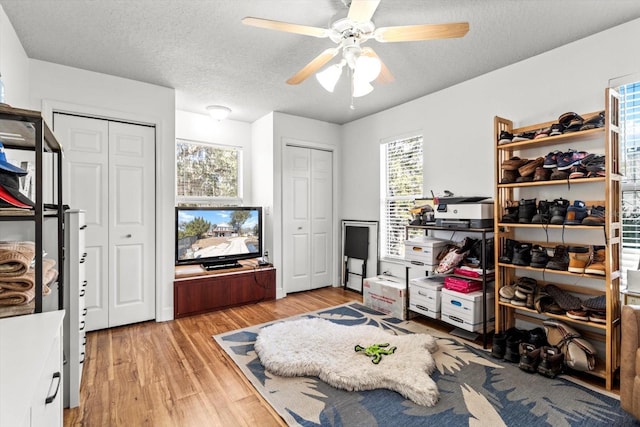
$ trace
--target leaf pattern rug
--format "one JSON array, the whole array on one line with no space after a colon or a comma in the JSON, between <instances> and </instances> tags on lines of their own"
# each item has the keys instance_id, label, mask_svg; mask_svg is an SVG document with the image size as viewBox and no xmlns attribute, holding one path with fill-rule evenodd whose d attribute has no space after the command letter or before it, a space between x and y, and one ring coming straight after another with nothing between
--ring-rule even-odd
<instances>
[{"instance_id":1,"label":"leaf pattern rug","mask_svg":"<svg viewBox=\"0 0 640 427\"><path fill-rule=\"evenodd\" d=\"M422 426L431 425L454 426L561 426L640 426L634 419L620 408L619 400L614 396L597 392L560 376L554 379L524 372L514 364L492 358L487 351L419 323L397 319L354 302L290 318L275 321L279 322L308 317L319 317L343 325L373 325L394 334L427 333L435 337L439 349L432 355L437 367L430 377L437 383L440 394L439 402L433 407L417 405L396 392L384 389L350 392L334 388L316 377L280 377L265 371L253 349L259 329L276 322L271 322L217 335L213 338L233 360L260 393L290 426Z\"/></svg>"}]
</instances>

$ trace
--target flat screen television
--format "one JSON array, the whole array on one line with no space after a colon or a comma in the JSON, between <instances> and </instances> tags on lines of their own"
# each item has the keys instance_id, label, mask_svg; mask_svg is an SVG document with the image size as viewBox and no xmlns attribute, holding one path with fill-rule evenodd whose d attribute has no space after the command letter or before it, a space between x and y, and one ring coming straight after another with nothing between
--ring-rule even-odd
<instances>
[{"instance_id":1,"label":"flat screen television","mask_svg":"<svg viewBox=\"0 0 640 427\"><path fill-rule=\"evenodd\" d=\"M240 267L239 260L262 257L262 207L225 207L176 207L176 220L175 229L176 234L175 261L176 265L195 264L201 264L206 270Z\"/></svg>"}]
</instances>

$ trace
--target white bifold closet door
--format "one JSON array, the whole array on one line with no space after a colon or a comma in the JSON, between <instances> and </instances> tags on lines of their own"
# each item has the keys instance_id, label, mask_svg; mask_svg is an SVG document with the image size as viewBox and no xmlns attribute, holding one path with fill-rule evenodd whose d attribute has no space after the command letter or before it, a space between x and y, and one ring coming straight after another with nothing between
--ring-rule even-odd
<instances>
[{"instance_id":1,"label":"white bifold closet door","mask_svg":"<svg viewBox=\"0 0 640 427\"><path fill-rule=\"evenodd\" d=\"M295 292L309 290L331 285L333 274L332 263L333 237L333 162L332 152L324 150L293 146L286 146L284 156L283 226L283 287L286 292Z\"/></svg>"},{"instance_id":2,"label":"white bifold closet door","mask_svg":"<svg viewBox=\"0 0 640 427\"><path fill-rule=\"evenodd\" d=\"M87 315L85 319L88 331L155 319L155 127L56 113L54 117L54 131L63 144L63 200L73 208L86 210L86 300Z\"/></svg>"}]
</instances>

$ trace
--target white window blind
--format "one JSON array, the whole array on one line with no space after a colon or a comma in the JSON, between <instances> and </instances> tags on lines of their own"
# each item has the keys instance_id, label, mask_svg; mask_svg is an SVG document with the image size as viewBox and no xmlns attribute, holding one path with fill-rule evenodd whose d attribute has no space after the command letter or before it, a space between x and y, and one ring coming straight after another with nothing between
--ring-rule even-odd
<instances>
[{"instance_id":1,"label":"white window blind","mask_svg":"<svg viewBox=\"0 0 640 427\"><path fill-rule=\"evenodd\" d=\"M622 235L623 239L622 256L623 284L626 285L626 269L637 269L640 258L640 121L640 81L619 87L619 92L621 96L620 108L621 128L621 171L624 176L622 183Z\"/></svg>"},{"instance_id":2,"label":"white window blind","mask_svg":"<svg viewBox=\"0 0 640 427\"><path fill-rule=\"evenodd\" d=\"M381 145L381 248L382 256L388 258L403 258L405 227L410 221L409 209L413 208L415 199L422 198L423 178L423 136L415 136L408 138L394 140Z\"/></svg>"}]
</instances>

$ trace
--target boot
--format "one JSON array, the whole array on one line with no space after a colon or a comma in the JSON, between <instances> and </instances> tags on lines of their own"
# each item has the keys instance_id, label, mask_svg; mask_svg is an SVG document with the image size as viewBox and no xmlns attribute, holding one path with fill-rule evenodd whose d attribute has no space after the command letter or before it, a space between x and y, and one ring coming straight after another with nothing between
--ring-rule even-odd
<instances>
[{"instance_id":1,"label":"boot","mask_svg":"<svg viewBox=\"0 0 640 427\"><path fill-rule=\"evenodd\" d=\"M536 212L536 199L521 199L520 201L518 215L518 223L531 223L531 221Z\"/></svg>"},{"instance_id":2,"label":"boot","mask_svg":"<svg viewBox=\"0 0 640 427\"><path fill-rule=\"evenodd\" d=\"M493 338L493 343L491 353L492 356L499 359L503 359L505 354L506 348L506 334L502 333L496 333Z\"/></svg>"},{"instance_id":3,"label":"boot","mask_svg":"<svg viewBox=\"0 0 640 427\"><path fill-rule=\"evenodd\" d=\"M552 378L561 373L562 371L564 359L564 355L557 346L545 346L541 348L541 360L538 369L538 373L547 377Z\"/></svg>"},{"instance_id":4,"label":"boot","mask_svg":"<svg viewBox=\"0 0 640 427\"><path fill-rule=\"evenodd\" d=\"M533 245L531 251L531 259L530 266L536 268L545 268L549 260L549 257L546 248L539 245Z\"/></svg>"},{"instance_id":5,"label":"boot","mask_svg":"<svg viewBox=\"0 0 640 427\"><path fill-rule=\"evenodd\" d=\"M523 331L514 327L512 327L506 331L506 348L504 358L507 361L514 363L518 363L520 359L519 347L522 340L523 335Z\"/></svg>"},{"instance_id":6,"label":"boot","mask_svg":"<svg viewBox=\"0 0 640 427\"><path fill-rule=\"evenodd\" d=\"M536 348L534 345L527 343L522 342L520 345L520 353L519 368L526 372L533 373L537 372L541 357L541 347Z\"/></svg>"},{"instance_id":7,"label":"boot","mask_svg":"<svg viewBox=\"0 0 640 427\"><path fill-rule=\"evenodd\" d=\"M585 203L576 199L573 204L567 208L564 224L569 225L577 225L582 224L582 222L587 216L587 209Z\"/></svg>"},{"instance_id":8,"label":"boot","mask_svg":"<svg viewBox=\"0 0 640 427\"><path fill-rule=\"evenodd\" d=\"M589 262L584 271L585 273L590 274L602 275L602 276L606 275L605 259L606 255L606 251L605 246L593 246L593 251Z\"/></svg>"},{"instance_id":9,"label":"boot","mask_svg":"<svg viewBox=\"0 0 640 427\"><path fill-rule=\"evenodd\" d=\"M502 217L501 222L506 223L517 223L518 221L519 201L507 201L506 209L507 213Z\"/></svg>"},{"instance_id":10,"label":"boot","mask_svg":"<svg viewBox=\"0 0 640 427\"><path fill-rule=\"evenodd\" d=\"M500 263L511 264L515 247L520 243L516 241L511 239L506 239L503 248L503 252L501 256L500 256L498 260Z\"/></svg>"},{"instance_id":11,"label":"boot","mask_svg":"<svg viewBox=\"0 0 640 427\"><path fill-rule=\"evenodd\" d=\"M512 262L514 265L523 266L529 266L531 262L531 253L532 243L520 243L514 247Z\"/></svg>"},{"instance_id":12,"label":"boot","mask_svg":"<svg viewBox=\"0 0 640 427\"><path fill-rule=\"evenodd\" d=\"M538 203L538 208L537 212L533 217L531 221L533 223L539 223L548 224L550 220L549 211L549 207L551 203L545 200L540 200Z\"/></svg>"},{"instance_id":13,"label":"boot","mask_svg":"<svg viewBox=\"0 0 640 427\"><path fill-rule=\"evenodd\" d=\"M569 256L567 252L567 248L563 245L557 245L554 250L554 255L547 264L546 268L550 269L555 270L567 271L569 263Z\"/></svg>"},{"instance_id":14,"label":"boot","mask_svg":"<svg viewBox=\"0 0 640 427\"><path fill-rule=\"evenodd\" d=\"M556 224L563 225L564 221L570 201L561 198L559 199L555 199L549 208L550 222L552 224Z\"/></svg>"},{"instance_id":15,"label":"boot","mask_svg":"<svg viewBox=\"0 0 640 427\"><path fill-rule=\"evenodd\" d=\"M582 274L585 273L585 268L590 260L589 248L586 246L569 246L567 250L569 256L569 260L568 271L570 272Z\"/></svg>"}]
</instances>

